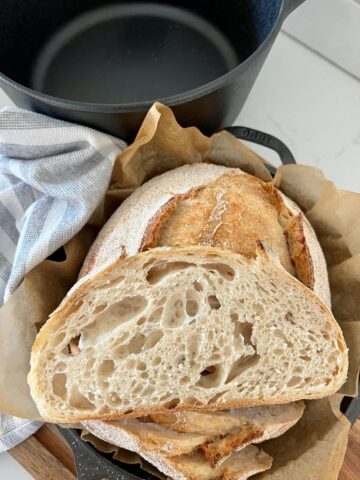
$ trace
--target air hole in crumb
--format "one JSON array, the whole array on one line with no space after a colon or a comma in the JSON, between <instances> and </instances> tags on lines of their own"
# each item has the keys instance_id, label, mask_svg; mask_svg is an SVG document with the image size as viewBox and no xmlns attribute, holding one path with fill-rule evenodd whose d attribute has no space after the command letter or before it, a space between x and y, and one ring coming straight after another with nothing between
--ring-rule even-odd
<instances>
[{"instance_id":1,"label":"air hole in crumb","mask_svg":"<svg viewBox=\"0 0 360 480\"><path fill-rule=\"evenodd\" d=\"M203 289L202 285L197 281L196 280L193 284L194 288L197 292L201 292Z\"/></svg>"},{"instance_id":2,"label":"air hole in crumb","mask_svg":"<svg viewBox=\"0 0 360 480\"><path fill-rule=\"evenodd\" d=\"M133 390L132 389L132 394L135 395L140 394L138 393L142 392L143 386L141 384L137 384Z\"/></svg>"},{"instance_id":3,"label":"air hole in crumb","mask_svg":"<svg viewBox=\"0 0 360 480\"><path fill-rule=\"evenodd\" d=\"M220 263L216 263L214 264L206 264L202 266L206 268L207 269L212 273L215 271L223 278L226 280L231 281L235 278L235 271L229 266L225 264Z\"/></svg>"},{"instance_id":4,"label":"air hole in crumb","mask_svg":"<svg viewBox=\"0 0 360 480\"><path fill-rule=\"evenodd\" d=\"M260 304L258 303L254 303L253 305L252 303L252 308L255 314L259 316L263 316L265 315L265 311L264 307Z\"/></svg>"},{"instance_id":5,"label":"air hole in crumb","mask_svg":"<svg viewBox=\"0 0 360 480\"><path fill-rule=\"evenodd\" d=\"M138 326L140 326L144 324L146 320L146 317L141 317L141 318L136 321L138 322L136 322Z\"/></svg>"},{"instance_id":6,"label":"air hole in crumb","mask_svg":"<svg viewBox=\"0 0 360 480\"><path fill-rule=\"evenodd\" d=\"M205 368L200 374L200 378L195 385L204 388L212 388L216 387L220 385L223 379L223 368L219 365L210 365Z\"/></svg>"},{"instance_id":7,"label":"air hole in crumb","mask_svg":"<svg viewBox=\"0 0 360 480\"><path fill-rule=\"evenodd\" d=\"M129 355L134 353L135 354L140 353L145 343L146 339L145 340L145 335L141 334L137 334L126 344L118 347L114 350L114 354L118 359L124 358ZM134 368L135 366L135 361L133 365L134 366L127 368ZM127 361L130 362L131 360Z\"/></svg>"},{"instance_id":8,"label":"air hole in crumb","mask_svg":"<svg viewBox=\"0 0 360 480\"><path fill-rule=\"evenodd\" d=\"M186 305L186 311L189 316L194 317L198 312L198 305L196 301L194 300L187 300Z\"/></svg>"},{"instance_id":9,"label":"air hole in crumb","mask_svg":"<svg viewBox=\"0 0 360 480\"><path fill-rule=\"evenodd\" d=\"M216 372L216 366L209 366L200 373L201 376L207 376L212 374Z\"/></svg>"},{"instance_id":10,"label":"air hole in crumb","mask_svg":"<svg viewBox=\"0 0 360 480\"><path fill-rule=\"evenodd\" d=\"M117 405L120 401L120 399L117 393L115 392L110 392L108 395L108 399L111 404L113 404Z\"/></svg>"},{"instance_id":11,"label":"air hole in crumb","mask_svg":"<svg viewBox=\"0 0 360 480\"><path fill-rule=\"evenodd\" d=\"M142 361L138 361L137 364L137 370L144 371L147 369L146 363Z\"/></svg>"},{"instance_id":12,"label":"air hole in crumb","mask_svg":"<svg viewBox=\"0 0 360 480\"><path fill-rule=\"evenodd\" d=\"M222 359L222 355L218 353L215 353L211 355L211 360L215 362L220 362Z\"/></svg>"},{"instance_id":13,"label":"air hole in crumb","mask_svg":"<svg viewBox=\"0 0 360 480\"><path fill-rule=\"evenodd\" d=\"M55 367L54 370L60 372L58 371L62 371L66 370L66 364L63 362L58 362Z\"/></svg>"},{"instance_id":14,"label":"air hole in crumb","mask_svg":"<svg viewBox=\"0 0 360 480\"><path fill-rule=\"evenodd\" d=\"M174 399L168 402L164 405L166 408L170 410L176 408L180 402L178 398Z\"/></svg>"},{"instance_id":15,"label":"air hole in crumb","mask_svg":"<svg viewBox=\"0 0 360 480\"><path fill-rule=\"evenodd\" d=\"M144 395L152 395L154 393L155 389L153 385L149 385L144 389L143 394Z\"/></svg>"},{"instance_id":16,"label":"air hole in crumb","mask_svg":"<svg viewBox=\"0 0 360 480\"><path fill-rule=\"evenodd\" d=\"M108 389L110 385L108 381L104 380L103 380L100 382L101 384L102 389L106 390Z\"/></svg>"},{"instance_id":17,"label":"air hole in crumb","mask_svg":"<svg viewBox=\"0 0 360 480\"><path fill-rule=\"evenodd\" d=\"M160 282L169 275L174 274L179 271L184 270L190 267L194 267L196 264L185 262L169 262L165 263L159 264L150 268L147 273L146 278L149 284L153 285Z\"/></svg>"},{"instance_id":18,"label":"air hole in crumb","mask_svg":"<svg viewBox=\"0 0 360 480\"><path fill-rule=\"evenodd\" d=\"M97 320L97 322L101 321L109 323L109 327L117 326L121 323L124 323L128 321L141 313L146 307L148 303L147 299L140 295L135 296L129 296L124 298L120 301L114 304L105 311Z\"/></svg>"},{"instance_id":19,"label":"air hole in crumb","mask_svg":"<svg viewBox=\"0 0 360 480\"><path fill-rule=\"evenodd\" d=\"M127 360L126 364L126 368L130 369L134 369L136 365L136 360L133 358L131 358Z\"/></svg>"},{"instance_id":20,"label":"air hole in crumb","mask_svg":"<svg viewBox=\"0 0 360 480\"><path fill-rule=\"evenodd\" d=\"M294 374L299 374L303 373L303 371L302 367L298 366L294 368L293 371Z\"/></svg>"},{"instance_id":21,"label":"air hole in crumb","mask_svg":"<svg viewBox=\"0 0 360 480\"><path fill-rule=\"evenodd\" d=\"M283 332L279 329L275 329L272 334L273 334L273 336L278 338L284 341L288 348L293 348L293 346L292 342L290 342Z\"/></svg>"},{"instance_id":22,"label":"air hole in crumb","mask_svg":"<svg viewBox=\"0 0 360 480\"><path fill-rule=\"evenodd\" d=\"M294 320L294 316L292 312L288 311L285 315L285 320L293 325L295 325L296 324Z\"/></svg>"},{"instance_id":23,"label":"air hole in crumb","mask_svg":"<svg viewBox=\"0 0 360 480\"><path fill-rule=\"evenodd\" d=\"M89 359L86 364L85 369L87 370L91 370L94 365L95 361L95 358L93 357Z\"/></svg>"},{"instance_id":24,"label":"air hole in crumb","mask_svg":"<svg viewBox=\"0 0 360 480\"><path fill-rule=\"evenodd\" d=\"M68 400L71 407L78 409L85 410L95 410L96 406L87 399L80 391L76 385L73 385L70 392L69 400Z\"/></svg>"},{"instance_id":25,"label":"air hole in crumb","mask_svg":"<svg viewBox=\"0 0 360 480\"><path fill-rule=\"evenodd\" d=\"M99 314L104 311L107 307L107 305L99 305L94 309L94 313L95 315Z\"/></svg>"},{"instance_id":26,"label":"air hole in crumb","mask_svg":"<svg viewBox=\"0 0 360 480\"><path fill-rule=\"evenodd\" d=\"M211 398L209 401L210 404L217 403L220 398L226 393L222 392L220 393L218 393L212 397Z\"/></svg>"},{"instance_id":27,"label":"air hole in crumb","mask_svg":"<svg viewBox=\"0 0 360 480\"><path fill-rule=\"evenodd\" d=\"M163 310L163 308L161 307L159 307L150 315L148 319L148 323L158 323L160 322Z\"/></svg>"},{"instance_id":28,"label":"air hole in crumb","mask_svg":"<svg viewBox=\"0 0 360 480\"><path fill-rule=\"evenodd\" d=\"M155 330L150 333L146 339L146 340L143 346L142 351L145 351L154 348L160 341L164 335L163 331L159 330Z\"/></svg>"},{"instance_id":29,"label":"air hole in crumb","mask_svg":"<svg viewBox=\"0 0 360 480\"><path fill-rule=\"evenodd\" d=\"M186 376L185 376L181 378L180 381L180 385L184 385L189 384L191 380L190 377Z\"/></svg>"},{"instance_id":30,"label":"air hole in crumb","mask_svg":"<svg viewBox=\"0 0 360 480\"><path fill-rule=\"evenodd\" d=\"M113 360L103 360L98 369L98 374L99 376L104 378L109 376L113 373L115 366L115 365Z\"/></svg>"},{"instance_id":31,"label":"air hole in crumb","mask_svg":"<svg viewBox=\"0 0 360 480\"><path fill-rule=\"evenodd\" d=\"M54 394L59 397L63 400L65 400L67 396L67 389L66 384L67 376L63 373L58 373L53 376L52 382L52 386Z\"/></svg>"},{"instance_id":32,"label":"air hole in crumb","mask_svg":"<svg viewBox=\"0 0 360 480\"><path fill-rule=\"evenodd\" d=\"M309 362L311 361L311 359L309 356L305 355L300 355L300 357L298 357L304 361Z\"/></svg>"},{"instance_id":33,"label":"air hole in crumb","mask_svg":"<svg viewBox=\"0 0 360 480\"><path fill-rule=\"evenodd\" d=\"M253 326L251 323L247 322L237 322L235 326L235 337L236 335L238 339L241 334L244 340L244 345L250 345L254 347L255 348L254 344L252 342L251 337L252 339Z\"/></svg>"},{"instance_id":34,"label":"air hole in crumb","mask_svg":"<svg viewBox=\"0 0 360 480\"><path fill-rule=\"evenodd\" d=\"M208 296L208 301L209 305L212 310L218 310L221 306L221 304L217 297L215 295L212 295Z\"/></svg>"},{"instance_id":35,"label":"air hole in crumb","mask_svg":"<svg viewBox=\"0 0 360 480\"><path fill-rule=\"evenodd\" d=\"M234 322L238 321L239 319L239 317L237 313L235 311L234 313L230 313L230 319Z\"/></svg>"},{"instance_id":36,"label":"air hole in crumb","mask_svg":"<svg viewBox=\"0 0 360 480\"><path fill-rule=\"evenodd\" d=\"M282 356L284 354L284 350L277 348L275 349L274 350L274 354L277 356Z\"/></svg>"},{"instance_id":37,"label":"air hole in crumb","mask_svg":"<svg viewBox=\"0 0 360 480\"><path fill-rule=\"evenodd\" d=\"M153 366L157 366L161 364L161 359L160 357L156 357L151 361L153 362L151 362Z\"/></svg>"},{"instance_id":38,"label":"air hole in crumb","mask_svg":"<svg viewBox=\"0 0 360 480\"><path fill-rule=\"evenodd\" d=\"M239 359L232 364L226 379L225 384L229 383L238 377L247 370L255 366L260 361L260 355L254 354Z\"/></svg>"},{"instance_id":39,"label":"air hole in crumb","mask_svg":"<svg viewBox=\"0 0 360 480\"><path fill-rule=\"evenodd\" d=\"M302 378L298 376L293 376L287 383L287 387L293 387L297 385L299 385L302 380Z\"/></svg>"},{"instance_id":40,"label":"air hole in crumb","mask_svg":"<svg viewBox=\"0 0 360 480\"><path fill-rule=\"evenodd\" d=\"M79 335L70 340L68 347L68 351L70 355L75 356L79 355L80 353L79 343L80 341L81 335Z\"/></svg>"}]
</instances>

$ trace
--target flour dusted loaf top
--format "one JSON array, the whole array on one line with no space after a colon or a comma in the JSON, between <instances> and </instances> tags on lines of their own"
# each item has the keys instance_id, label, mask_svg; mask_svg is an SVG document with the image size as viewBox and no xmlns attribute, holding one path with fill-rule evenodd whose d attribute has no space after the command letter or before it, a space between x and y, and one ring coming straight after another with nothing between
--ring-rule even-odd
<instances>
[{"instance_id":1,"label":"flour dusted loaf top","mask_svg":"<svg viewBox=\"0 0 360 480\"><path fill-rule=\"evenodd\" d=\"M50 421L67 422L88 419L115 419L126 415L138 416L175 410L213 410L237 407L284 403L302 399L317 398L335 393L345 380L347 372L347 352L342 333L330 311L318 297L293 277L268 252L260 241L257 252L250 257L210 247L192 246L181 248L157 248L116 261L97 273L85 277L78 282L41 330L33 346L29 379L32 395L41 414Z\"/></svg>"},{"instance_id":2,"label":"flour dusted loaf top","mask_svg":"<svg viewBox=\"0 0 360 480\"><path fill-rule=\"evenodd\" d=\"M94 243L83 266L82 275L90 273L122 256L133 255L141 251L160 246L182 247L196 245L210 246L254 257L258 240L267 242L278 256L284 268L316 293L326 304L330 307L330 292L326 264L322 251L312 227L296 204L289 199L272 185L239 170L210 164L196 164L181 167L154 178L139 188L123 203L103 229Z\"/></svg>"}]
</instances>

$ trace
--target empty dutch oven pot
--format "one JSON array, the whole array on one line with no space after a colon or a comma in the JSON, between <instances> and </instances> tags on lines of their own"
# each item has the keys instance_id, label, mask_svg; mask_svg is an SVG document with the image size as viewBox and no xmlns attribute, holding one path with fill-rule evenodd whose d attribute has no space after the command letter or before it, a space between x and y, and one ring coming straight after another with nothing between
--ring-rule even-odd
<instances>
[{"instance_id":1,"label":"empty dutch oven pot","mask_svg":"<svg viewBox=\"0 0 360 480\"><path fill-rule=\"evenodd\" d=\"M136 132L147 111L155 100L159 100L173 108L179 122L183 125L195 125L208 134L232 123L241 109L283 21L304 0L203 0L143 2L124 2L116 0L78 0L74 1L54 0L2 0L0 23L0 85L18 106L75 122L86 124L129 140Z\"/></svg>"}]
</instances>

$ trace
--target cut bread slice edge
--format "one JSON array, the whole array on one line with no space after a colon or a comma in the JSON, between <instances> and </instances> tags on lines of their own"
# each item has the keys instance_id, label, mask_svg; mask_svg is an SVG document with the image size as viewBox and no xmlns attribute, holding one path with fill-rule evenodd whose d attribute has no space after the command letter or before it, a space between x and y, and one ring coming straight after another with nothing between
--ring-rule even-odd
<instances>
[{"instance_id":1,"label":"cut bread slice edge","mask_svg":"<svg viewBox=\"0 0 360 480\"><path fill-rule=\"evenodd\" d=\"M218 412L181 412L166 414L152 415L151 419L158 424L169 427L181 433L197 434L201 432L209 437L200 447L209 462L213 467L221 464L233 451L237 451L253 443L260 443L271 438L278 437L294 425L301 418L305 407L303 402L295 402L289 404L235 409Z\"/></svg>"},{"instance_id":2,"label":"cut bread slice edge","mask_svg":"<svg viewBox=\"0 0 360 480\"><path fill-rule=\"evenodd\" d=\"M147 441L133 429L128 428L125 421L114 422L92 421L87 421L82 423L86 429L99 438L107 442L132 451L138 453L146 460L156 467L161 472L175 480L245 480L252 475L256 474L271 468L272 461L271 457L253 445L249 446L239 452L235 452L226 459L220 466L212 468L202 453L198 451L187 455L173 456L157 449ZM132 420L133 424L137 422L141 423L137 420Z\"/></svg>"},{"instance_id":3,"label":"cut bread slice edge","mask_svg":"<svg viewBox=\"0 0 360 480\"><path fill-rule=\"evenodd\" d=\"M69 422L95 418L114 419L126 416L139 416L176 410L215 410L237 407L284 403L307 398L318 398L335 393L347 377L347 350L340 328L327 307L308 289L286 272L267 252L261 244L256 259L249 259L240 255L211 248L156 249L116 262L112 266L89 279L84 278L71 291L40 332L33 346L29 382L32 395L43 417L50 421ZM163 298L165 312L167 303L173 312L174 288L176 295L190 291L188 301L196 300L201 312L181 312L181 326L175 325L173 316L157 317L158 301ZM111 344L124 342L124 330L143 337L127 338L125 357L118 359L112 350ZM203 340L198 349L195 365L191 366L189 349L194 338ZM69 350L72 338L78 343L80 353L74 356ZM115 323L108 315L113 303L118 310ZM145 366L158 359L160 363L143 375ZM221 314L221 343L215 335L219 320ZM286 349L285 360L277 357L276 348ZM218 365L211 375L202 376L208 366ZM184 385L181 381L187 370L193 377ZM134 388L126 384L128 378L135 378L138 383ZM309 372L301 378L295 371L300 367ZM127 318L129 305L136 310L131 318ZM110 305L106 305L107 294L111 297ZM198 292L199 279L204 291ZM221 359L214 363L214 355ZM88 375L98 375L90 380ZM279 309L282 301L287 303ZM287 314L291 305L291 315Z\"/></svg>"}]
</instances>

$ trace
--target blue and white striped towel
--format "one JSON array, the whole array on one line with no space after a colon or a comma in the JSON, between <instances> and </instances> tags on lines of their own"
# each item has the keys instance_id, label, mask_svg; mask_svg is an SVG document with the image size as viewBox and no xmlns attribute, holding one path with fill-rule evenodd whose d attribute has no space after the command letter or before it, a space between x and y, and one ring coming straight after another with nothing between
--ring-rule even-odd
<instances>
[{"instance_id":1,"label":"blue and white striped towel","mask_svg":"<svg viewBox=\"0 0 360 480\"><path fill-rule=\"evenodd\" d=\"M43 115L12 107L0 110L0 307L15 290L25 274L72 238L86 223L106 192L109 183L116 154L127 146L124 142L116 138L85 127L49 118ZM0 414L0 452L11 448L36 431L41 424Z\"/></svg>"}]
</instances>

